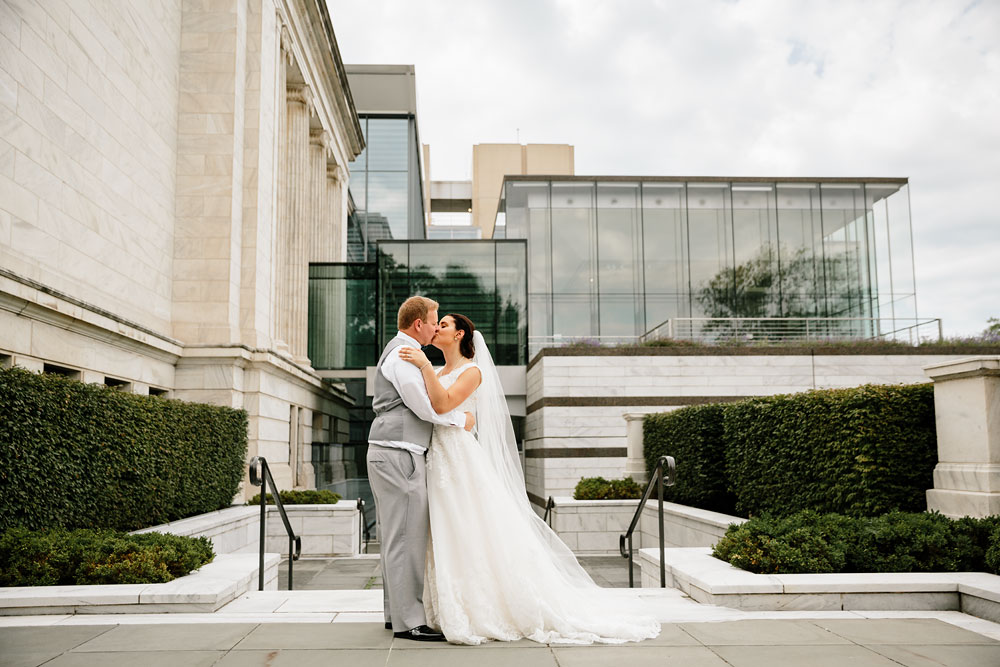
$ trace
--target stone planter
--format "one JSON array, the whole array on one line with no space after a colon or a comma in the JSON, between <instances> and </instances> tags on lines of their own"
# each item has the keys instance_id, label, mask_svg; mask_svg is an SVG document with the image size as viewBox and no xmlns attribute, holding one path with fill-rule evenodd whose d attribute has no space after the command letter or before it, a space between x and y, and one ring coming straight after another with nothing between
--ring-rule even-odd
<instances>
[{"instance_id":1,"label":"stone planter","mask_svg":"<svg viewBox=\"0 0 1000 667\"><path fill-rule=\"evenodd\" d=\"M360 522L359 511L354 503L342 501L336 504L286 505L285 509L294 533L302 538L302 557L318 557L338 555L357 555L360 551ZM236 553L257 553L259 549L260 528L259 524L260 508L256 506L236 506L140 530L135 533L158 532L193 537L202 536L209 537L217 554ZM276 507L268 505L265 551L288 555L288 538Z\"/></svg>"},{"instance_id":2,"label":"stone planter","mask_svg":"<svg viewBox=\"0 0 1000 667\"><path fill-rule=\"evenodd\" d=\"M556 497L551 516L551 527L577 555L611 555L619 553L619 537L626 532L638 505L638 500L575 500L569 497ZM730 524L743 523L746 519L672 503L664 503L664 544L669 547L688 547L713 546L724 534ZM656 501L648 501L633 537L633 548L658 547L658 513Z\"/></svg>"},{"instance_id":3,"label":"stone planter","mask_svg":"<svg viewBox=\"0 0 1000 667\"><path fill-rule=\"evenodd\" d=\"M336 504L286 505L285 509L292 528L296 535L301 536L302 548L301 557L323 557L359 554L361 537L359 512L355 503L342 501ZM276 508L269 506L268 511L266 551L287 554L288 550L288 538L279 513ZM255 511L259 517L259 507L254 507Z\"/></svg>"},{"instance_id":4,"label":"stone planter","mask_svg":"<svg viewBox=\"0 0 1000 667\"><path fill-rule=\"evenodd\" d=\"M958 611L1000 623L1000 576L978 572L783 574L765 575L748 572L713 557L709 548L681 548L665 550L666 586L681 590L697 602L724 606L749 611ZM643 548L638 559L642 569L641 581L644 588L659 587L659 549Z\"/></svg>"}]
</instances>

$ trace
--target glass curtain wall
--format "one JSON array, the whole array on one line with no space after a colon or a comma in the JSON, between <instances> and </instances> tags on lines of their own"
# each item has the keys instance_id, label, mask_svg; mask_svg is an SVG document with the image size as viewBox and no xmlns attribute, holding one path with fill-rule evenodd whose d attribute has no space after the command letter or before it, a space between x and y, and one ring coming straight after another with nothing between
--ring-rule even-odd
<instances>
[{"instance_id":1,"label":"glass curtain wall","mask_svg":"<svg viewBox=\"0 0 1000 667\"><path fill-rule=\"evenodd\" d=\"M349 221L348 240L348 260L354 262L373 262L375 245L379 240L423 238L423 202L414 117L405 116L364 116L359 119L367 146L358 157L349 164L351 195L357 211Z\"/></svg>"},{"instance_id":2,"label":"glass curtain wall","mask_svg":"<svg viewBox=\"0 0 1000 667\"><path fill-rule=\"evenodd\" d=\"M439 317L453 311L468 316L482 333L498 365L523 365L527 363L526 274L525 242L517 240L505 241L384 241L378 244L378 307L380 326L378 341L383 346L396 332L396 315L400 304L411 295L420 294L431 297L440 304ZM436 350L427 348L428 355L436 364L443 361Z\"/></svg>"},{"instance_id":3,"label":"glass curtain wall","mask_svg":"<svg viewBox=\"0 0 1000 667\"><path fill-rule=\"evenodd\" d=\"M786 335L869 336L887 333L877 318L916 318L908 190L901 178L890 182L800 181L783 182L666 180L646 179L636 182L581 178L549 181L506 180L503 205L507 237L528 240L527 297L534 350L561 337L609 339L640 336L670 319L685 322L689 333L722 337L734 335ZM846 318L827 321L820 330L796 330L806 325L774 318Z\"/></svg>"},{"instance_id":4,"label":"glass curtain wall","mask_svg":"<svg viewBox=\"0 0 1000 667\"><path fill-rule=\"evenodd\" d=\"M379 351L376 329L376 270L374 264L309 264L308 340L308 356L315 369L362 369L377 362Z\"/></svg>"}]
</instances>

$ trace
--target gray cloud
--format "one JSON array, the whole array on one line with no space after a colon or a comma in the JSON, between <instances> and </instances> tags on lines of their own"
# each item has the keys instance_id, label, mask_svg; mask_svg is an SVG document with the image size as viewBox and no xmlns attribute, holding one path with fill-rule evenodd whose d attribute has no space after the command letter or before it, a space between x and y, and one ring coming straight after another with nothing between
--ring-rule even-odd
<instances>
[{"instance_id":1,"label":"gray cloud","mask_svg":"<svg viewBox=\"0 0 1000 667\"><path fill-rule=\"evenodd\" d=\"M432 2L328 0L343 59L350 63L411 63L416 66L421 140L432 145L432 169L435 179L469 178L472 144L502 141L574 143L579 174L910 176L919 313L924 317L943 317L946 335L968 335L983 329L987 317L1000 314L1000 214L995 204L1000 176L1000 3L924 1L754 2L614 2L591 0Z\"/></svg>"}]
</instances>

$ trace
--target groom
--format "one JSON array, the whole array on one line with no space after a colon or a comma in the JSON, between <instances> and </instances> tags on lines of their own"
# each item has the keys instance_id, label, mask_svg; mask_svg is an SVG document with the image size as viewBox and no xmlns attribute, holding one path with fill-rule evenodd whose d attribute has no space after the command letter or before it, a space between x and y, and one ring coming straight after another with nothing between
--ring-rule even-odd
<instances>
[{"instance_id":1,"label":"groom","mask_svg":"<svg viewBox=\"0 0 1000 667\"><path fill-rule=\"evenodd\" d=\"M376 415L370 430L367 463L369 478L376 505L376 518L380 543L386 629L393 629L395 637L423 641L444 641L444 635L427 626L422 598L429 523L425 470L425 455L431 439L433 423L472 429L475 420L471 413L452 412L438 416L432 408L419 368L399 358L399 348L405 346L419 348L430 343L438 331L438 304L431 299L415 296L406 300L398 310L398 334L386 345L377 364L374 383L373 410Z\"/></svg>"}]
</instances>

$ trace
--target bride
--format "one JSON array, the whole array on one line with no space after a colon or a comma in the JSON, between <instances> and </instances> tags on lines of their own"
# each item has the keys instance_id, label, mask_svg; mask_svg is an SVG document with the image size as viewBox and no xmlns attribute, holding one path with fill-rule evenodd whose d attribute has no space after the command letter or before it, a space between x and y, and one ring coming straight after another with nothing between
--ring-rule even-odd
<instances>
[{"instance_id":1,"label":"bride","mask_svg":"<svg viewBox=\"0 0 1000 667\"><path fill-rule=\"evenodd\" d=\"M568 548L529 506L509 414L499 377L483 337L466 316L451 313L443 318L431 344L443 351L446 365L436 374L423 352L412 347L401 348L400 357L420 368L434 410L440 414L456 409L475 413L478 437L460 428L435 425L427 459L427 487L431 527L423 596L428 625L439 627L450 642L476 645L488 640L513 641L524 637L542 643L619 643L657 637L660 623L629 606L631 601L595 585Z\"/></svg>"}]
</instances>

